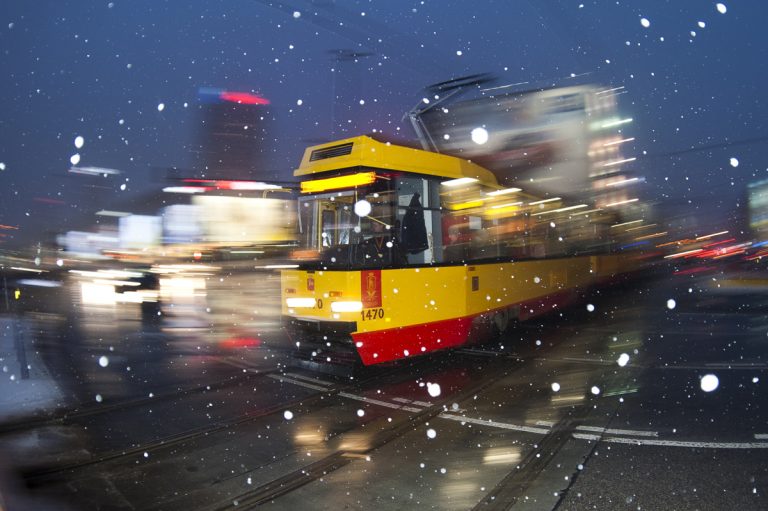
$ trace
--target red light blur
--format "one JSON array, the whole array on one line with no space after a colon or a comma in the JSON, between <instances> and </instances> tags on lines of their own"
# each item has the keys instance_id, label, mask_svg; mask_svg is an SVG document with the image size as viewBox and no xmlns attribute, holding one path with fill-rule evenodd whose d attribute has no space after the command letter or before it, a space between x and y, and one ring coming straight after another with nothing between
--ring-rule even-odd
<instances>
[{"instance_id":1,"label":"red light blur","mask_svg":"<svg viewBox=\"0 0 768 511\"><path fill-rule=\"evenodd\" d=\"M246 92L222 91L219 96L221 100L240 104L257 105L267 105L271 102L265 98Z\"/></svg>"},{"instance_id":2,"label":"red light blur","mask_svg":"<svg viewBox=\"0 0 768 511\"><path fill-rule=\"evenodd\" d=\"M232 349L237 348L256 347L260 345L260 340L256 338L250 337L235 337L226 339L220 342L220 346L223 348L227 348Z\"/></svg>"}]
</instances>

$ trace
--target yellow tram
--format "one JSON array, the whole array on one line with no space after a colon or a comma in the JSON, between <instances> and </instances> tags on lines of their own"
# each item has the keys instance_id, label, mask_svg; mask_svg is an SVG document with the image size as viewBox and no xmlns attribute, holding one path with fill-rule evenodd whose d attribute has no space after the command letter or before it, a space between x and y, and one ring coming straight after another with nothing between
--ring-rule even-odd
<instances>
[{"instance_id":1,"label":"yellow tram","mask_svg":"<svg viewBox=\"0 0 768 511\"><path fill-rule=\"evenodd\" d=\"M295 175L301 179L301 194L298 200L299 246L296 268L281 271L281 295L283 322L302 357L319 363L352 361L372 365L478 342L507 329L511 321L545 313L570 301L590 287L620 276L633 267L632 254L616 252L608 234L615 218L586 204L566 204L561 198L534 198L518 188L502 188L493 173L467 160L378 141L362 136L307 148Z\"/></svg>"}]
</instances>

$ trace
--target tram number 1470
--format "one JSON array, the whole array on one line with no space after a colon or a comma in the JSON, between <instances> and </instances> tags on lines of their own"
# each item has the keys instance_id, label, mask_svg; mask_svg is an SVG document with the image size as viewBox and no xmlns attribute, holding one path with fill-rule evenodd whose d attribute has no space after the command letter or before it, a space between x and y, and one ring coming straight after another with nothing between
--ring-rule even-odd
<instances>
[{"instance_id":1,"label":"tram number 1470","mask_svg":"<svg viewBox=\"0 0 768 511\"><path fill-rule=\"evenodd\" d=\"M362 321L367 321L379 319L384 319L384 308L373 308L371 309L366 309L361 311L361 317Z\"/></svg>"}]
</instances>

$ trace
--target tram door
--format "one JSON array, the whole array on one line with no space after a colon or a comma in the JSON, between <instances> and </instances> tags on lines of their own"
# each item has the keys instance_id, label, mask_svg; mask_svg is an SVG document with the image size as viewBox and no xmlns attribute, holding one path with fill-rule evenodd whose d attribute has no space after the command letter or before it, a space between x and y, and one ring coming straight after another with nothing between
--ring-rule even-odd
<instances>
[{"instance_id":1,"label":"tram door","mask_svg":"<svg viewBox=\"0 0 768 511\"><path fill-rule=\"evenodd\" d=\"M438 188L439 184L436 180L412 177L398 177L397 182L397 219L399 224L400 242L406 254L408 264L427 264L442 260L442 244L434 241L442 239Z\"/></svg>"}]
</instances>

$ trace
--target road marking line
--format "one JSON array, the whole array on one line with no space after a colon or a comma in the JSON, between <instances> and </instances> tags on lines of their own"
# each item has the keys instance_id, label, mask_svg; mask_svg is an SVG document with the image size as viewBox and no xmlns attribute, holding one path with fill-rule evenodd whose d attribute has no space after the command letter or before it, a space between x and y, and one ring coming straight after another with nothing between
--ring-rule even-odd
<instances>
[{"instance_id":1,"label":"road marking line","mask_svg":"<svg viewBox=\"0 0 768 511\"><path fill-rule=\"evenodd\" d=\"M393 401L396 401L404 403L411 403L411 400L399 397L392 397Z\"/></svg>"},{"instance_id":2,"label":"road marking line","mask_svg":"<svg viewBox=\"0 0 768 511\"><path fill-rule=\"evenodd\" d=\"M554 426L556 423L557 422L553 421L539 420L541 421L536 421L535 425L540 426L550 427L550 428Z\"/></svg>"},{"instance_id":3,"label":"road marking line","mask_svg":"<svg viewBox=\"0 0 768 511\"><path fill-rule=\"evenodd\" d=\"M658 432L654 431L633 430L617 429L606 428L590 426L576 426L576 430L593 432L596 433L604 433L629 436L652 437L658 437Z\"/></svg>"},{"instance_id":4,"label":"road marking line","mask_svg":"<svg viewBox=\"0 0 768 511\"><path fill-rule=\"evenodd\" d=\"M269 377L281 382L292 383L292 384L308 388L315 390L326 391L328 390L328 388L296 380L280 375L268 375Z\"/></svg>"},{"instance_id":5,"label":"road marking line","mask_svg":"<svg viewBox=\"0 0 768 511\"><path fill-rule=\"evenodd\" d=\"M441 413L438 417L456 421L470 423L479 425L488 426L511 430L545 435L550 433L549 429L498 422L490 420L476 419L463 416L445 413Z\"/></svg>"},{"instance_id":6,"label":"road marking line","mask_svg":"<svg viewBox=\"0 0 768 511\"><path fill-rule=\"evenodd\" d=\"M758 440L768 440L768 434L762 434L758 433L754 435L754 438Z\"/></svg>"},{"instance_id":7,"label":"road marking line","mask_svg":"<svg viewBox=\"0 0 768 511\"><path fill-rule=\"evenodd\" d=\"M411 402L413 403L413 404L425 407L429 407L432 406L432 403L430 403L422 401L415 400Z\"/></svg>"},{"instance_id":8,"label":"road marking line","mask_svg":"<svg viewBox=\"0 0 768 511\"><path fill-rule=\"evenodd\" d=\"M634 445L655 446L698 448L721 449L768 449L768 442L709 442L687 441L678 441L640 438L602 437L597 435L578 433L574 433L573 437L577 439Z\"/></svg>"},{"instance_id":9,"label":"road marking line","mask_svg":"<svg viewBox=\"0 0 768 511\"><path fill-rule=\"evenodd\" d=\"M334 385L330 382L328 382L314 378L312 378L298 374L292 373L284 373L293 378L302 380L321 385L330 386Z\"/></svg>"},{"instance_id":10,"label":"road marking line","mask_svg":"<svg viewBox=\"0 0 768 511\"><path fill-rule=\"evenodd\" d=\"M394 409L400 409L412 412L421 412L422 409L410 407L384 401L378 400L356 395L343 392L339 392L339 396L367 403L386 407Z\"/></svg>"}]
</instances>

